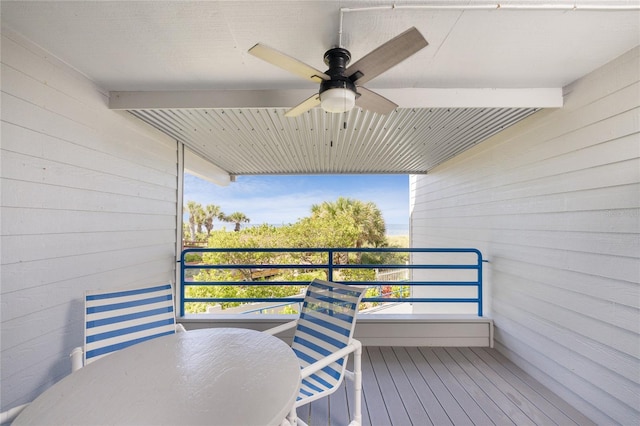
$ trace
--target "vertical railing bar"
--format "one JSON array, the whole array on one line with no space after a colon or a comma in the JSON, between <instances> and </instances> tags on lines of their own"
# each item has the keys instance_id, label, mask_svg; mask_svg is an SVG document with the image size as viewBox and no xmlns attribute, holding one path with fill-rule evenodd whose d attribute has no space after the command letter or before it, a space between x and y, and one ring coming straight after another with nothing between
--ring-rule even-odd
<instances>
[{"instance_id":1,"label":"vertical railing bar","mask_svg":"<svg viewBox=\"0 0 640 426\"><path fill-rule=\"evenodd\" d=\"M480 252L476 253L478 261L478 268L477 272L478 276L478 316L482 318L483 312L483 286L482 259Z\"/></svg>"},{"instance_id":2,"label":"vertical railing bar","mask_svg":"<svg viewBox=\"0 0 640 426\"><path fill-rule=\"evenodd\" d=\"M328 260L327 258L328 266L328 281L333 281L334 256L334 250L330 249L328 251Z\"/></svg>"},{"instance_id":3,"label":"vertical railing bar","mask_svg":"<svg viewBox=\"0 0 640 426\"><path fill-rule=\"evenodd\" d=\"M184 303L185 295L185 278L184 280L185 274L185 260L184 262L185 254L185 250L183 250L181 254L180 265L181 272L180 279L180 316L184 318L185 312L185 301Z\"/></svg>"}]
</instances>

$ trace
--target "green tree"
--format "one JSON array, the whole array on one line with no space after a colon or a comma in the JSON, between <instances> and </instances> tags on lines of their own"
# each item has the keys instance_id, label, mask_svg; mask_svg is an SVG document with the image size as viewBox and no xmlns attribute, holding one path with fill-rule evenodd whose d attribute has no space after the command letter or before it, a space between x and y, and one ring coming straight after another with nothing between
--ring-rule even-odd
<instances>
[{"instance_id":1,"label":"green tree","mask_svg":"<svg viewBox=\"0 0 640 426\"><path fill-rule=\"evenodd\" d=\"M191 237L191 233L189 224L183 222L182 227L183 236L183 240L187 240L192 241Z\"/></svg>"},{"instance_id":2,"label":"green tree","mask_svg":"<svg viewBox=\"0 0 640 426\"><path fill-rule=\"evenodd\" d=\"M205 207L204 212L204 226L207 231L207 237L209 237L213 228L213 220L216 219L220 220L224 219L225 215L222 211L220 206L210 204Z\"/></svg>"},{"instance_id":3,"label":"green tree","mask_svg":"<svg viewBox=\"0 0 640 426\"><path fill-rule=\"evenodd\" d=\"M214 231L209 233L208 246L224 248L354 248L385 243L378 234L384 235L384 222L380 212L374 204L340 197L336 202L327 202L314 206L310 216L300 219L295 223L276 227L265 224L241 230L238 225L248 219L242 214L227 216L229 222L236 223L236 232ZM237 270L211 269L203 270L193 278L197 282L237 281L244 283L239 285L216 285L188 286L187 297L220 298L263 297L286 297L298 294L314 278L327 279L327 271L322 269L283 268L274 275L263 276L263 272L268 270L268 265L284 264L288 265L327 264L326 253L306 251L284 253L256 252L234 252L204 253L202 259L204 264L227 265L259 264L265 266L260 270L243 269ZM372 281L375 274L375 264L385 263L387 253L366 257L366 264L372 268L334 268L334 279L352 281ZM187 312L202 312L206 310L207 303L194 303L187 307ZM361 263L361 257L353 255L351 260L346 256L335 260L338 264ZM267 281L301 281L301 286L269 285ZM239 305L239 302L225 302L221 304L224 309Z\"/></svg>"},{"instance_id":4,"label":"green tree","mask_svg":"<svg viewBox=\"0 0 640 426\"><path fill-rule=\"evenodd\" d=\"M358 229L358 234L353 247L357 248L361 248L367 245L378 247L386 245L386 226L380 209L372 202L365 202L348 198L340 197L334 202L324 202L320 204L316 204L311 206L312 217L319 218L327 218L350 217Z\"/></svg>"},{"instance_id":5,"label":"green tree","mask_svg":"<svg viewBox=\"0 0 640 426\"><path fill-rule=\"evenodd\" d=\"M188 201L186 207L189 214L189 222L190 234L191 242L195 242L196 238L197 232L201 232L201 228L204 221L204 211L201 204L193 201Z\"/></svg>"},{"instance_id":6,"label":"green tree","mask_svg":"<svg viewBox=\"0 0 640 426\"><path fill-rule=\"evenodd\" d=\"M251 221L250 220L244 213L240 212L235 212L227 216L225 216L223 220L227 222L234 223L235 225L234 230L235 232L239 232L241 228L241 223L248 223Z\"/></svg>"}]
</instances>

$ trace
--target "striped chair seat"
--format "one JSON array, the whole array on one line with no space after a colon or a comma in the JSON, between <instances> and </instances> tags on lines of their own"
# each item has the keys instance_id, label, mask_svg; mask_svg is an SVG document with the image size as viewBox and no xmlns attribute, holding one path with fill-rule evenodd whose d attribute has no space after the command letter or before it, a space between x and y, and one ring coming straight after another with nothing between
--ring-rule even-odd
<instances>
[{"instance_id":1,"label":"striped chair seat","mask_svg":"<svg viewBox=\"0 0 640 426\"><path fill-rule=\"evenodd\" d=\"M175 333L176 329L172 288L170 284L133 288L104 292L95 291L87 292L85 296L85 333L84 366L110 353L144 341L165 335Z\"/></svg>"}]
</instances>

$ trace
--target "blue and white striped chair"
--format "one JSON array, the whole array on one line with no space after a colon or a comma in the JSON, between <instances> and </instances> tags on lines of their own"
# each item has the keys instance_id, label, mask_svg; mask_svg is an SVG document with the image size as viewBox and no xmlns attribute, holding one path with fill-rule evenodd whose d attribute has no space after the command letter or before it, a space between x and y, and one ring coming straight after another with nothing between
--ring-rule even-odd
<instances>
[{"instance_id":1,"label":"blue and white striped chair","mask_svg":"<svg viewBox=\"0 0 640 426\"><path fill-rule=\"evenodd\" d=\"M176 325L174 309L173 292L171 284L149 286L105 291L88 291L85 295L85 329L84 350L76 347L72 353L72 370L74 371L110 353L147 340L184 330L180 324Z\"/></svg>"},{"instance_id":2,"label":"blue and white striped chair","mask_svg":"<svg viewBox=\"0 0 640 426\"><path fill-rule=\"evenodd\" d=\"M299 319L265 331L271 334L276 334L296 326L293 339L292 348L300 361L302 382L298 398L287 420L292 425L307 424L296 416L296 408L329 395L336 391L341 384L345 376L353 381L354 391L354 408L350 425L360 425L362 421L361 412L361 397L362 387L361 360L362 346L360 342L353 338L358 307L366 288L358 287L313 279L307 289ZM345 370L349 353L354 353L354 371Z\"/></svg>"}]
</instances>

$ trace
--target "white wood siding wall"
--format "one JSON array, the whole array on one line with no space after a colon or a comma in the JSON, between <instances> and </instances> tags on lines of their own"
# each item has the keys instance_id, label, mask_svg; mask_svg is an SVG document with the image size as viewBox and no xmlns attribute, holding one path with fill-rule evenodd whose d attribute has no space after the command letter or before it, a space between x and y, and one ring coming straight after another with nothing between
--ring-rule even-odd
<instances>
[{"instance_id":1,"label":"white wood siding wall","mask_svg":"<svg viewBox=\"0 0 640 426\"><path fill-rule=\"evenodd\" d=\"M81 75L17 35L2 30L1 187L1 404L3 410L28 401L70 372L69 353L74 346L81 346L83 338L83 293L88 289L116 287L136 284L174 281L176 225L177 151L176 143L124 114L108 110L106 95Z\"/></svg>"},{"instance_id":2,"label":"white wood siding wall","mask_svg":"<svg viewBox=\"0 0 640 426\"><path fill-rule=\"evenodd\" d=\"M640 47L635 49L565 88L565 106L561 109L540 112L436 169L430 175L411 177L412 244L416 246L469 246L479 248L489 260L487 275L488 315L494 319L496 348L599 424L640 424L640 290L640 59Z\"/></svg>"}]
</instances>

